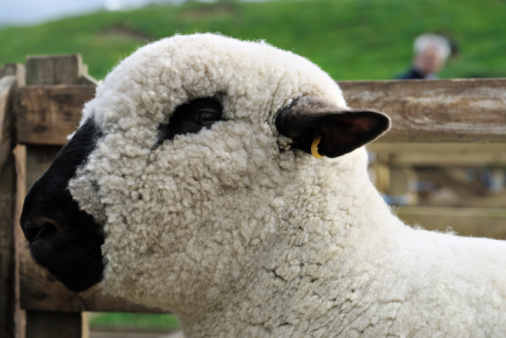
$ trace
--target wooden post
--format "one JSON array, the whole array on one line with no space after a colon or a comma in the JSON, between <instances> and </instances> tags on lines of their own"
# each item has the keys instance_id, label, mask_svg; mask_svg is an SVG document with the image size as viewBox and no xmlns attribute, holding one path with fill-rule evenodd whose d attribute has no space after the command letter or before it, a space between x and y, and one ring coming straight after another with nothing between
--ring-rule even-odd
<instances>
[{"instance_id":1,"label":"wooden post","mask_svg":"<svg viewBox=\"0 0 506 338\"><path fill-rule=\"evenodd\" d=\"M5 76L0 79L0 169L11 154L13 148L14 138L14 129L13 118L11 114L14 101L14 94L16 89L17 83L15 76Z\"/></svg>"},{"instance_id":2,"label":"wooden post","mask_svg":"<svg viewBox=\"0 0 506 338\"><path fill-rule=\"evenodd\" d=\"M0 177L0 260L0 292L1 296L0 301L0 335L3 337L16 337L16 302L14 272L15 268L14 261L14 249L13 236L14 210L16 191L16 177L13 156L9 157L1 168Z\"/></svg>"},{"instance_id":3,"label":"wooden post","mask_svg":"<svg viewBox=\"0 0 506 338\"><path fill-rule=\"evenodd\" d=\"M25 238L19 223L24 199L26 195L26 146L17 144L13 151L16 171L16 191L15 198L13 228L12 232L13 240L13 261L14 267L13 271L14 291L14 298L15 330L17 338L25 338L26 314L25 312L21 307L20 269L20 252L26 247Z\"/></svg>"},{"instance_id":4,"label":"wooden post","mask_svg":"<svg viewBox=\"0 0 506 338\"><path fill-rule=\"evenodd\" d=\"M15 143L14 134L14 127L12 111L13 107L15 90L18 83L16 71L18 70L22 73L20 65L10 64L2 67L2 77L0 81L0 337L24 338L24 314L21 310L19 302L19 285L16 274L19 270L16 262L14 226L16 222L17 178L15 160L12 151Z\"/></svg>"},{"instance_id":5,"label":"wooden post","mask_svg":"<svg viewBox=\"0 0 506 338\"><path fill-rule=\"evenodd\" d=\"M75 131L79 124L82 106L95 95L95 87L90 85L42 85L40 86L28 86L18 89L16 110L18 142L22 143L31 144L62 145L67 142L66 136Z\"/></svg>"},{"instance_id":6,"label":"wooden post","mask_svg":"<svg viewBox=\"0 0 506 338\"><path fill-rule=\"evenodd\" d=\"M25 186L30 187L34 180L44 172L52 161L59 148L55 147L42 147L35 144L65 144L65 136L73 131L78 126L81 108L85 100L90 99L89 95L82 100L76 100L73 93L80 90L78 84L80 79L84 74L85 69L80 55L65 55L63 56L44 56L28 57L26 61L26 86L18 89L16 103L18 142L26 143L26 156L25 160L26 170ZM51 312L35 310L26 310L26 337L49 338L79 338L87 335L88 328L87 323L83 323L81 312ZM20 270L25 271L25 263L32 264L26 249L18 251L18 256L21 265ZM37 161L37 165L32 165L41 154L50 153L45 161ZM22 279L20 283L21 293L24 293ZM32 124L33 119L45 122ZM55 130L51 126L65 126ZM52 135L57 135L57 140L50 139ZM49 142L37 142L45 138Z\"/></svg>"}]
</instances>

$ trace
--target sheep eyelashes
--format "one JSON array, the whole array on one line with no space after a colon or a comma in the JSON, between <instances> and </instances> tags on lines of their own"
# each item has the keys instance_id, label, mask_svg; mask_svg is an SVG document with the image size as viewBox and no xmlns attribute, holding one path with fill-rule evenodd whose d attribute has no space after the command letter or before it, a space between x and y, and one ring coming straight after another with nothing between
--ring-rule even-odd
<instances>
[{"instance_id":1,"label":"sheep eyelashes","mask_svg":"<svg viewBox=\"0 0 506 338\"><path fill-rule=\"evenodd\" d=\"M197 34L164 39L140 48L114 68L97 88L95 98L85 105L80 128L39 181L31 189L25 201L21 224L30 243L32 257L72 290L79 291L98 284L106 293L176 314L187 337L504 337L506 330L506 242L464 237L410 228L395 215L370 180L367 171L368 157L364 146L388 130L391 119L378 111L349 109L337 82L307 59L264 43L243 41L212 34ZM315 161L314 155L326 157Z\"/></svg>"}]
</instances>

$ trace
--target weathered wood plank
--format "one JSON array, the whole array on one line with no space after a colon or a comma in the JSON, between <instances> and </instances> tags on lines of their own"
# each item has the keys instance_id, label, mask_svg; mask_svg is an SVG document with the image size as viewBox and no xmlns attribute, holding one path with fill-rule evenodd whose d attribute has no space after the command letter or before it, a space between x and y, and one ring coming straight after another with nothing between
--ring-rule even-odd
<instances>
[{"instance_id":1,"label":"weathered wood plank","mask_svg":"<svg viewBox=\"0 0 506 338\"><path fill-rule=\"evenodd\" d=\"M26 60L26 85L47 85L70 84L77 84L80 77L85 74L86 68L83 64L81 55L77 54L73 54L71 55L60 55L38 56L28 56Z\"/></svg>"},{"instance_id":2,"label":"weathered wood plank","mask_svg":"<svg viewBox=\"0 0 506 338\"><path fill-rule=\"evenodd\" d=\"M17 307L15 290L16 282L14 274L15 270L15 261L13 225L15 220L16 186L16 176L14 156L12 154L12 149L14 146L14 134L12 130L13 126L11 110L13 104L16 84L16 75L5 75L0 80L0 337L18 337L17 323L19 322L19 312L16 311Z\"/></svg>"},{"instance_id":3,"label":"weathered wood plank","mask_svg":"<svg viewBox=\"0 0 506 338\"><path fill-rule=\"evenodd\" d=\"M457 234L465 236L484 237L506 240L506 210L502 208L468 208L434 207L404 206L397 209L398 216L408 224L422 226L424 229L441 231L454 230Z\"/></svg>"},{"instance_id":4,"label":"weathered wood plank","mask_svg":"<svg viewBox=\"0 0 506 338\"><path fill-rule=\"evenodd\" d=\"M13 157L9 156L0 169L0 337L15 337L15 315L14 310L15 306L14 283L14 255L12 225L14 220L15 186L16 181Z\"/></svg>"},{"instance_id":5,"label":"weathered wood plank","mask_svg":"<svg viewBox=\"0 0 506 338\"><path fill-rule=\"evenodd\" d=\"M23 169L18 166L23 160L24 152L21 146L17 146L14 151L14 156L10 156L0 172L0 296L0 337L24 338L24 328L25 318L20 306L19 267L18 252L21 232L19 226L20 207L25 195Z\"/></svg>"},{"instance_id":6,"label":"weathered wood plank","mask_svg":"<svg viewBox=\"0 0 506 338\"><path fill-rule=\"evenodd\" d=\"M356 108L369 108L384 111L392 117L393 123L392 131L378 140L381 142L506 142L506 79L480 79L476 80L391 81L368 81L340 82L341 86L350 106ZM74 125L58 130L59 126L67 120L78 121L80 117L80 108L83 103L92 98L94 93L93 86L67 86L63 87L39 87L30 94L24 94L26 98L20 98L22 103L28 102L26 109L30 109L30 124L20 126L24 132L20 135L23 142L46 144L64 144L66 135L73 131ZM44 103L44 90L49 98L48 105L37 109L36 103ZM69 98L73 98L70 103L75 105L74 109L69 109ZM70 91L66 94L64 88Z\"/></svg>"},{"instance_id":7,"label":"weathered wood plank","mask_svg":"<svg viewBox=\"0 0 506 338\"><path fill-rule=\"evenodd\" d=\"M388 164L395 166L415 165L416 166L486 166L490 167L499 166L506 166L506 143L441 143L396 143L374 142L368 146L368 149L378 154L388 154Z\"/></svg>"},{"instance_id":8,"label":"weathered wood plank","mask_svg":"<svg viewBox=\"0 0 506 338\"><path fill-rule=\"evenodd\" d=\"M26 146L17 144L13 151L16 173L16 189L14 211L13 229L12 233L13 249L13 282L14 280L13 295L14 330L16 338L24 338L26 333L25 327L26 321L26 315L25 311L21 309L20 292L21 294L20 283L20 252L26 248L26 242L19 221L22 211L23 202L26 195L26 162L27 155Z\"/></svg>"},{"instance_id":9,"label":"weathered wood plank","mask_svg":"<svg viewBox=\"0 0 506 338\"><path fill-rule=\"evenodd\" d=\"M392 130L378 141L383 142L506 142L506 79L468 79L461 80L360 81L340 82L339 84L350 107L374 109L387 113L392 119Z\"/></svg>"},{"instance_id":10,"label":"weathered wood plank","mask_svg":"<svg viewBox=\"0 0 506 338\"><path fill-rule=\"evenodd\" d=\"M13 147L13 126L11 112L14 100L14 95L17 83L16 76L7 75L0 79L0 169L8 158Z\"/></svg>"},{"instance_id":11,"label":"weathered wood plank","mask_svg":"<svg viewBox=\"0 0 506 338\"><path fill-rule=\"evenodd\" d=\"M81 117L81 111L84 104L94 96L95 92L95 86L77 85L59 85L57 86L28 86L20 88L17 93L17 103L16 110L17 120L18 142L28 144L62 145L68 142L66 136L74 132L78 125Z\"/></svg>"}]
</instances>

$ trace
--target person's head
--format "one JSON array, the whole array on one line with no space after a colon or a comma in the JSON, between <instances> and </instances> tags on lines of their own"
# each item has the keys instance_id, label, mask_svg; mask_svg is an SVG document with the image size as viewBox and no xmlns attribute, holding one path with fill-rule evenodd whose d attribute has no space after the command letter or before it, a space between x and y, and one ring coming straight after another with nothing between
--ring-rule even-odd
<instances>
[{"instance_id":1,"label":"person's head","mask_svg":"<svg viewBox=\"0 0 506 338\"><path fill-rule=\"evenodd\" d=\"M425 34L418 37L417 38L414 43L414 67L426 77L436 74L442 70L445 64L446 60L449 56L451 51L450 46L446 38L432 34Z\"/></svg>"}]
</instances>

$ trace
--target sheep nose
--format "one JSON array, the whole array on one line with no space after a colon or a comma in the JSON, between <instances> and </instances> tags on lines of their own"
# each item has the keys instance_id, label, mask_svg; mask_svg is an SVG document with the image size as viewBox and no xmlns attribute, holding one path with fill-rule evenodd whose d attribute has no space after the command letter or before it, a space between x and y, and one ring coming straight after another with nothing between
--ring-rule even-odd
<instances>
[{"instance_id":1,"label":"sheep nose","mask_svg":"<svg viewBox=\"0 0 506 338\"><path fill-rule=\"evenodd\" d=\"M62 231L63 227L56 221L47 217L39 217L30 222L29 222L23 226L24 233L27 240L31 243L39 239L45 238Z\"/></svg>"}]
</instances>

